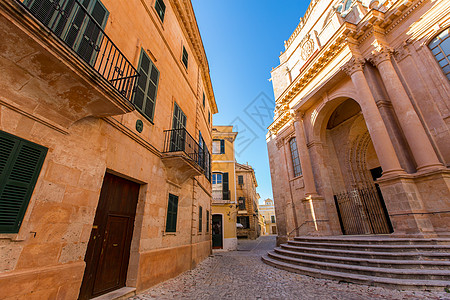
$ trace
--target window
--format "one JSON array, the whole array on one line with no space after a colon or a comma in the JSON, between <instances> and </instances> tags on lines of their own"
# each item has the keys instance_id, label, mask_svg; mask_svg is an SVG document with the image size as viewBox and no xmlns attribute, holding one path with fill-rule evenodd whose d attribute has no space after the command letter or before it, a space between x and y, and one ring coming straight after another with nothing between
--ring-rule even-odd
<instances>
[{"instance_id":1,"label":"window","mask_svg":"<svg viewBox=\"0 0 450 300\"><path fill-rule=\"evenodd\" d=\"M210 219L209 221L210 217L210 213L207 209L206 214L206 232L209 232L209 227Z\"/></svg>"},{"instance_id":2,"label":"window","mask_svg":"<svg viewBox=\"0 0 450 300\"><path fill-rule=\"evenodd\" d=\"M211 122L211 115L209 109L208 111L208 124L212 123Z\"/></svg>"},{"instance_id":3,"label":"window","mask_svg":"<svg viewBox=\"0 0 450 300\"><path fill-rule=\"evenodd\" d=\"M243 185L244 183L243 175L238 175L238 183L239 185Z\"/></svg>"},{"instance_id":4,"label":"window","mask_svg":"<svg viewBox=\"0 0 450 300\"><path fill-rule=\"evenodd\" d=\"M222 173L213 173L212 176L212 184L222 184Z\"/></svg>"},{"instance_id":5,"label":"window","mask_svg":"<svg viewBox=\"0 0 450 300\"><path fill-rule=\"evenodd\" d=\"M272 215L271 218L271 222L274 223L275 223L275 216Z\"/></svg>"},{"instance_id":6,"label":"window","mask_svg":"<svg viewBox=\"0 0 450 300\"><path fill-rule=\"evenodd\" d=\"M56 0L57 1L41 0L27 0L23 3L28 7L35 17L39 19L44 25L48 27L57 35L85 61L92 66L95 64L97 53L102 41L103 35L95 23L99 24L103 30L105 28L107 19L109 13L101 2L97 0L87 0L81 1L88 14L82 9L78 3L74 5L74 1Z\"/></svg>"},{"instance_id":7,"label":"window","mask_svg":"<svg viewBox=\"0 0 450 300\"><path fill-rule=\"evenodd\" d=\"M18 233L39 175L48 149L37 144L22 139L2 131L0 131L0 225L0 233Z\"/></svg>"},{"instance_id":8,"label":"window","mask_svg":"<svg viewBox=\"0 0 450 300\"><path fill-rule=\"evenodd\" d=\"M203 107L205 108L206 101L205 97L205 93L203 93Z\"/></svg>"},{"instance_id":9,"label":"window","mask_svg":"<svg viewBox=\"0 0 450 300\"><path fill-rule=\"evenodd\" d=\"M240 210L245 210L246 208L245 202L245 198L243 197L239 197L238 201L239 209Z\"/></svg>"},{"instance_id":10,"label":"window","mask_svg":"<svg viewBox=\"0 0 450 300\"><path fill-rule=\"evenodd\" d=\"M174 194L169 194L166 225L166 232L176 232L177 216L178 200L178 196L172 195Z\"/></svg>"},{"instance_id":11,"label":"window","mask_svg":"<svg viewBox=\"0 0 450 300\"><path fill-rule=\"evenodd\" d=\"M349 9L350 9L352 2L352 0L347 0L346 4L345 5L345 10L344 8L345 11Z\"/></svg>"},{"instance_id":12,"label":"window","mask_svg":"<svg viewBox=\"0 0 450 300\"><path fill-rule=\"evenodd\" d=\"M201 232L202 232L202 206L199 206L199 218L198 231Z\"/></svg>"},{"instance_id":13,"label":"window","mask_svg":"<svg viewBox=\"0 0 450 300\"><path fill-rule=\"evenodd\" d=\"M186 125L186 120L187 120L186 116L179 106L178 106L176 102L174 104L173 118L171 135L170 140L170 152L180 151L184 151L185 149L186 133L185 129Z\"/></svg>"},{"instance_id":14,"label":"window","mask_svg":"<svg viewBox=\"0 0 450 300\"><path fill-rule=\"evenodd\" d=\"M225 152L225 141L223 140L213 140L213 154L224 154Z\"/></svg>"},{"instance_id":15,"label":"window","mask_svg":"<svg viewBox=\"0 0 450 300\"><path fill-rule=\"evenodd\" d=\"M293 166L294 176L295 177L302 175L302 172L299 157L297 147L296 138L294 137L289 141L291 153L292 162Z\"/></svg>"},{"instance_id":16,"label":"window","mask_svg":"<svg viewBox=\"0 0 450 300\"><path fill-rule=\"evenodd\" d=\"M187 51L183 45L182 57L182 61L186 68L187 70L188 66L188 55Z\"/></svg>"},{"instance_id":17,"label":"window","mask_svg":"<svg viewBox=\"0 0 450 300\"><path fill-rule=\"evenodd\" d=\"M163 1L164 0L156 0L155 3L155 8L162 22L164 21L164 19L165 11L166 7Z\"/></svg>"},{"instance_id":18,"label":"window","mask_svg":"<svg viewBox=\"0 0 450 300\"><path fill-rule=\"evenodd\" d=\"M138 67L139 79L138 78L137 88L132 101L137 110L143 114L147 118L152 122L153 122L157 89L159 77L159 72L154 65L147 54L146 54L144 49L141 49L140 59Z\"/></svg>"},{"instance_id":19,"label":"window","mask_svg":"<svg viewBox=\"0 0 450 300\"><path fill-rule=\"evenodd\" d=\"M251 227L250 226L249 216L238 216L237 219L238 223L242 224L243 225L243 229L247 229Z\"/></svg>"},{"instance_id":20,"label":"window","mask_svg":"<svg viewBox=\"0 0 450 300\"><path fill-rule=\"evenodd\" d=\"M429 45L429 47L436 59L443 71L446 77L450 80L450 28L449 28L440 33L437 37L433 39Z\"/></svg>"}]
</instances>

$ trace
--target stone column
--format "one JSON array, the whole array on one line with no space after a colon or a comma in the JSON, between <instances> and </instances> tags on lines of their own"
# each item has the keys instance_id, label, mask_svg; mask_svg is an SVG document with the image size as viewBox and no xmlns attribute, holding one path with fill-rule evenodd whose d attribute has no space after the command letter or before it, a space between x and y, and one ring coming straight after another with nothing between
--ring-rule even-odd
<instances>
[{"instance_id":1,"label":"stone column","mask_svg":"<svg viewBox=\"0 0 450 300\"><path fill-rule=\"evenodd\" d=\"M415 110L390 60L392 52L390 49L383 47L371 56L370 61L378 68L395 112L405 136L408 144L416 162L418 171L431 168L442 167L441 161L440 163L435 152Z\"/></svg>"},{"instance_id":2,"label":"stone column","mask_svg":"<svg viewBox=\"0 0 450 300\"><path fill-rule=\"evenodd\" d=\"M294 113L294 123L295 133L298 151L303 175L305 196L312 195L317 195L317 192L314 179L311 162L308 149L304 131L303 120L298 113Z\"/></svg>"},{"instance_id":3,"label":"stone column","mask_svg":"<svg viewBox=\"0 0 450 300\"><path fill-rule=\"evenodd\" d=\"M350 61L345 64L342 68L350 77L358 93L358 97L357 101L360 105L366 124L383 171L383 175L398 174L406 173L401 167L388 133L373 96L371 92L363 72L365 61L361 58L353 57Z\"/></svg>"},{"instance_id":4,"label":"stone column","mask_svg":"<svg viewBox=\"0 0 450 300\"><path fill-rule=\"evenodd\" d=\"M299 229L302 232L306 232L307 234L322 235L330 235L331 233L325 199L318 194L315 183L312 166L306 140L303 119L300 115L301 114L293 112L294 121L294 125L298 152L301 165L304 184L304 192L305 196L302 200L303 207L305 215L305 220L304 227Z\"/></svg>"}]
</instances>

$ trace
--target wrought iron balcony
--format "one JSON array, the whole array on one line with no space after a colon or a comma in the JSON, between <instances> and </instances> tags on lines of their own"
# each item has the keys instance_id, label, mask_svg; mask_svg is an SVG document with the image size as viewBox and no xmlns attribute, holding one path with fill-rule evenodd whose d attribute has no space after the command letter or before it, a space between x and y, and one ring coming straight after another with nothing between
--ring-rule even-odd
<instances>
[{"instance_id":1,"label":"wrought iron balcony","mask_svg":"<svg viewBox=\"0 0 450 300\"><path fill-rule=\"evenodd\" d=\"M77 53L81 60L85 61L105 79L123 96L130 101L132 99L138 75L138 72L119 49L106 34L103 29L106 23L108 12L98 1L93 6L91 1L83 0L81 4L78 0L23 0L15 0L51 31L65 44Z\"/></svg>"},{"instance_id":2,"label":"wrought iron balcony","mask_svg":"<svg viewBox=\"0 0 450 300\"><path fill-rule=\"evenodd\" d=\"M207 147L203 144L202 146L193 138L185 128L168 130L164 131L165 135L163 154L167 154L163 157L163 161L173 160L174 157L181 158L176 167L180 169L186 168L187 165L192 165L191 169L197 169L200 174L193 174L196 172L187 172L187 177L195 175L205 174L205 176L210 180L210 169L211 157Z\"/></svg>"}]
</instances>

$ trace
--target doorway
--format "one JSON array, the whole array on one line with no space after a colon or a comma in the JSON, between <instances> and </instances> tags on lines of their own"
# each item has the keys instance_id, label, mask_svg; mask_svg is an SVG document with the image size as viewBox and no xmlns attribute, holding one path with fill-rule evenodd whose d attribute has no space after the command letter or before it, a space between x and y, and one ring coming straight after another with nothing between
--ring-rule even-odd
<instances>
[{"instance_id":1,"label":"doorway","mask_svg":"<svg viewBox=\"0 0 450 300\"><path fill-rule=\"evenodd\" d=\"M126 286L126 278L130 253L130 249L140 185L114 175L106 173L101 190L100 197L85 258L86 267L80 292L79 299L90 299L120 288Z\"/></svg>"},{"instance_id":2,"label":"doorway","mask_svg":"<svg viewBox=\"0 0 450 300\"><path fill-rule=\"evenodd\" d=\"M221 215L216 214L212 216L212 245L213 249L223 249L223 226L222 215Z\"/></svg>"}]
</instances>

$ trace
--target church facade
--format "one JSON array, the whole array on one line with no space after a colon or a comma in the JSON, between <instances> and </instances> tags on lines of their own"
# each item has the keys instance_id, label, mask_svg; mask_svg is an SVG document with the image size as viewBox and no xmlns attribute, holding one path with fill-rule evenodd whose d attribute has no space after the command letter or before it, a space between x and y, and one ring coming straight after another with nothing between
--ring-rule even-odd
<instances>
[{"instance_id":1,"label":"church facade","mask_svg":"<svg viewBox=\"0 0 450 300\"><path fill-rule=\"evenodd\" d=\"M450 219L450 84L450 3L446 1L415 0L397 1L386 0L338 1L313 0L291 37L285 43L285 51L280 54L280 65L271 71L276 104L274 120L268 129L267 140L277 222L279 243L297 235L348 235L389 234L401 237L427 237L448 236Z\"/></svg>"}]
</instances>

